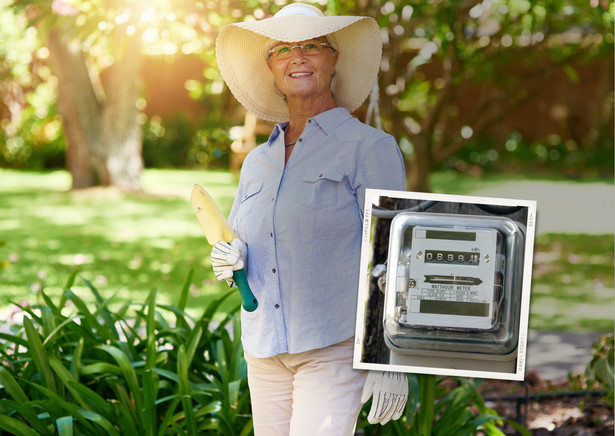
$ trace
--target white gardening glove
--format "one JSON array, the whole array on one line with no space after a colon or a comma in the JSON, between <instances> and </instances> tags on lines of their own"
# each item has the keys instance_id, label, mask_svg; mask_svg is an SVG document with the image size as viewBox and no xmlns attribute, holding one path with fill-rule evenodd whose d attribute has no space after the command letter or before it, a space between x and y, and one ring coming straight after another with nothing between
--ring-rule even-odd
<instances>
[{"instance_id":1,"label":"white gardening glove","mask_svg":"<svg viewBox=\"0 0 615 436\"><path fill-rule=\"evenodd\" d=\"M239 239L234 239L231 243L220 241L215 244L212 248L211 255L211 261L215 276L219 281L226 280L231 288L234 284L232 277L234 271L242 269L246 263L247 251L247 247L245 243Z\"/></svg>"},{"instance_id":2,"label":"white gardening glove","mask_svg":"<svg viewBox=\"0 0 615 436\"><path fill-rule=\"evenodd\" d=\"M405 373L384 371L369 371L363 390L361 403L367 402L371 396L373 397L370 411L368 417L368 422L371 424L379 423L383 425L390 421L399 419L403 412L408 398L408 381Z\"/></svg>"}]
</instances>

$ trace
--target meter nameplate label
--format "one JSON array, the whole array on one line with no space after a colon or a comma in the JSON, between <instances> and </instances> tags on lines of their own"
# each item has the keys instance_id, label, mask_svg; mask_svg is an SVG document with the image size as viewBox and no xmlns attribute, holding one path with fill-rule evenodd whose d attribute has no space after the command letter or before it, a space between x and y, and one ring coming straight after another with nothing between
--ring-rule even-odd
<instances>
[{"instance_id":1,"label":"meter nameplate label","mask_svg":"<svg viewBox=\"0 0 615 436\"><path fill-rule=\"evenodd\" d=\"M489 329L494 325L495 300L494 283L497 264L497 231L493 229L464 229L416 226L412 230L412 240L409 267L409 282L406 323L412 325L435 327Z\"/></svg>"}]
</instances>

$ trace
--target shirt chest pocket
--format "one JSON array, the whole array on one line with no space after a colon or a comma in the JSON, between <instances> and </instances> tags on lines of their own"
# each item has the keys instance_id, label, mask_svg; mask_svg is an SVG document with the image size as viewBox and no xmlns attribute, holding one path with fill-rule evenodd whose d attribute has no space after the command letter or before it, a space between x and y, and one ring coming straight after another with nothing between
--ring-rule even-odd
<instances>
[{"instance_id":1,"label":"shirt chest pocket","mask_svg":"<svg viewBox=\"0 0 615 436\"><path fill-rule=\"evenodd\" d=\"M338 203L346 188L343 182L344 174L340 171L333 169L305 173L300 186L297 199L302 205L312 209L321 209L333 206Z\"/></svg>"}]
</instances>

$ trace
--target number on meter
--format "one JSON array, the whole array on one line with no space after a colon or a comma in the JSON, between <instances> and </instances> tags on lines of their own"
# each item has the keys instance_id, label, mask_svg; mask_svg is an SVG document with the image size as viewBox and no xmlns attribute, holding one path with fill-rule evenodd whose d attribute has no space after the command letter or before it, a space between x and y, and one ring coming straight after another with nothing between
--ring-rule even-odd
<instances>
[{"instance_id":1,"label":"number on meter","mask_svg":"<svg viewBox=\"0 0 615 436\"><path fill-rule=\"evenodd\" d=\"M499 269L496 261L497 255L498 232L494 229L468 229L416 226L412 228L411 246L404 249L410 251L409 272L409 284L406 317L400 322L415 326L467 329L491 329L497 318L499 292L496 291L495 277Z\"/></svg>"}]
</instances>

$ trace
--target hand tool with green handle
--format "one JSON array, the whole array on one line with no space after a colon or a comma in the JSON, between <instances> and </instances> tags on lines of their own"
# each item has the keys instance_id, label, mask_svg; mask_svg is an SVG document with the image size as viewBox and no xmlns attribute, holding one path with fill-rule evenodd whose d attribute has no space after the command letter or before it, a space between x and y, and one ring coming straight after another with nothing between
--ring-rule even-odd
<instances>
[{"instance_id":1,"label":"hand tool with green handle","mask_svg":"<svg viewBox=\"0 0 615 436\"><path fill-rule=\"evenodd\" d=\"M207 191L201 186L197 184L193 187L190 198L191 204L194 212L204 233L209 244L213 246L220 241L230 242L237 237L216 203ZM245 269L233 271L233 278L239 290L242 300L242 305L245 310L251 312L258 308L258 303L249 286Z\"/></svg>"}]
</instances>

